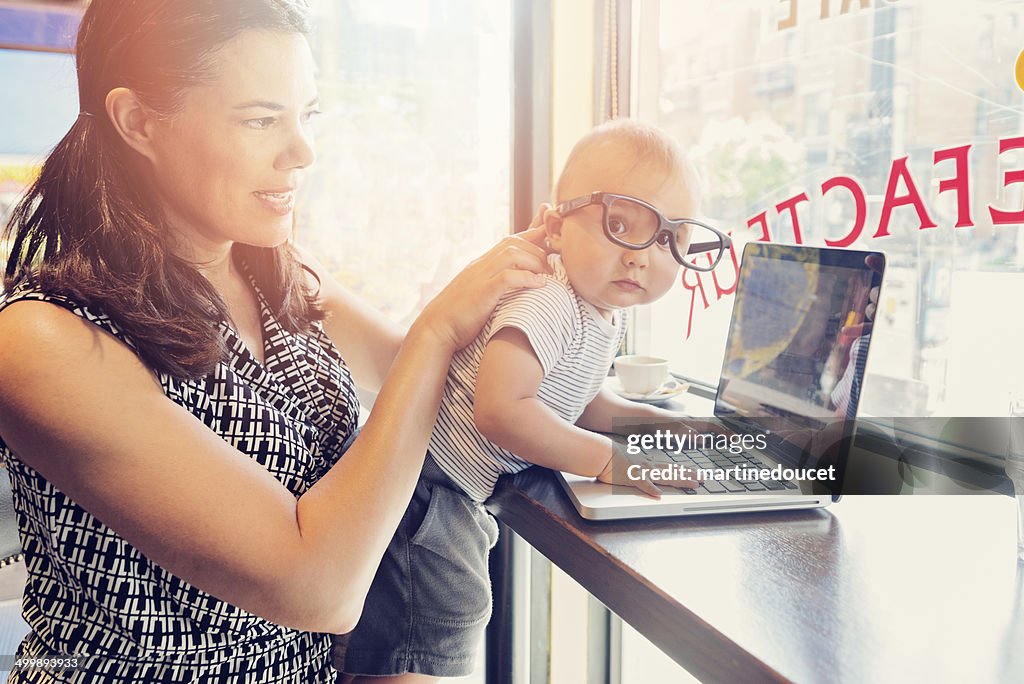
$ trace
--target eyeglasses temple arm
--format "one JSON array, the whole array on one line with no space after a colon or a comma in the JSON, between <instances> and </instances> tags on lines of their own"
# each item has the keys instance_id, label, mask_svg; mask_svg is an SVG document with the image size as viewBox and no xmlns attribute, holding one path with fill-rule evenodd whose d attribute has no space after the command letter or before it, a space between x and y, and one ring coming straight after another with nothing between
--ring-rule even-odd
<instances>
[{"instance_id":1,"label":"eyeglasses temple arm","mask_svg":"<svg viewBox=\"0 0 1024 684\"><path fill-rule=\"evenodd\" d=\"M695 254L716 249L720 247L724 250L729 248L731 244L731 239L729 236L719 233L721 239L709 242L691 243L688 248L687 254Z\"/></svg>"},{"instance_id":2,"label":"eyeglasses temple arm","mask_svg":"<svg viewBox=\"0 0 1024 684\"><path fill-rule=\"evenodd\" d=\"M576 210L594 203L598 200L598 196L602 193L596 192L586 196L580 197L563 203L559 205L556 208L560 214L567 214Z\"/></svg>"}]
</instances>

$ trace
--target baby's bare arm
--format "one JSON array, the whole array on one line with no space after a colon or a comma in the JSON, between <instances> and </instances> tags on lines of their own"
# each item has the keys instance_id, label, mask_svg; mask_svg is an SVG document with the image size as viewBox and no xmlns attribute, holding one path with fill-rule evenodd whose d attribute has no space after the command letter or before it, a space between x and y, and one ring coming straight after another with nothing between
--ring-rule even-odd
<instances>
[{"instance_id":1,"label":"baby's bare arm","mask_svg":"<svg viewBox=\"0 0 1024 684\"><path fill-rule=\"evenodd\" d=\"M606 437L589 432L565 421L536 397L543 376L543 369L524 333L514 328L505 328L495 334L487 345L479 367L474 404L474 418L479 431L492 442L526 460L547 467L586 476L596 476L606 467L612 455L611 441Z\"/></svg>"},{"instance_id":2,"label":"baby's bare arm","mask_svg":"<svg viewBox=\"0 0 1024 684\"><path fill-rule=\"evenodd\" d=\"M654 420L669 421L680 418L683 414L647 404L643 404L625 399L617 395L606 387L603 387L577 420L576 425L584 429L602 432L615 432L613 420L617 418L638 418Z\"/></svg>"},{"instance_id":3,"label":"baby's bare arm","mask_svg":"<svg viewBox=\"0 0 1024 684\"><path fill-rule=\"evenodd\" d=\"M631 486L650 496L657 498L661 490L647 479L634 480L627 477L628 468L633 462L607 438L566 422L535 396L544 377L542 367L524 333L513 328L506 328L498 332L487 345L479 370L474 405L474 415L477 427L490 441L537 465L585 476L596 477L603 482ZM679 480L666 483L675 486L696 486L691 480Z\"/></svg>"}]
</instances>

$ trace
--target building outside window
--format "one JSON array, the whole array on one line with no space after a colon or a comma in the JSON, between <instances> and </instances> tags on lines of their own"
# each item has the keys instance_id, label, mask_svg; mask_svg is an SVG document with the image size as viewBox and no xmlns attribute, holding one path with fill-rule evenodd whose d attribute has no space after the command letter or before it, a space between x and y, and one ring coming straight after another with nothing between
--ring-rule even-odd
<instances>
[{"instance_id":1,"label":"building outside window","mask_svg":"<svg viewBox=\"0 0 1024 684\"><path fill-rule=\"evenodd\" d=\"M1015 62L1024 45L1024 5L990 0L874 0L667 2L647 0L634 3L638 115L666 128L690 150L705 178L705 216L742 242L753 239L883 250L889 263L879 305L861 410L874 415L1005 415L1007 392L1024 385L1024 362L1016 349L1024 331L1012 303L1024 295L1024 186L1014 180L1015 170L1024 168L1024 94L1015 80ZM727 258L713 275L683 274L673 293L642 316L638 340L671 357L677 370L713 383L719 373L736 276L735 262Z\"/></svg>"}]
</instances>

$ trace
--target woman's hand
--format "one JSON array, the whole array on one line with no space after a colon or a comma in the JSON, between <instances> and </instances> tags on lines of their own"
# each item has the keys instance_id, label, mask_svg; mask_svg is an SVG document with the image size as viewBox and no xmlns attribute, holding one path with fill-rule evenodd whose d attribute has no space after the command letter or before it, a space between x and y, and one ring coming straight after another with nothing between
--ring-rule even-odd
<instances>
[{"instance_id":1,"label":"woman's hand","mask_svg":"<svg viewBox=\"0 0 1024 684\"><path fill-rule=\"evenodd\" d=\"M468 345L481 330L501 297L510 291L536 288L545 284L546 280L541 274L549 272L546 259L547 255L542 247L545 235L544 228L536 226L543 212L543 206L528 230L504 239L461 271L424 309L412 327L431 332L442 344L447 345L454 351Z\"/></svg>"}]
</instances>

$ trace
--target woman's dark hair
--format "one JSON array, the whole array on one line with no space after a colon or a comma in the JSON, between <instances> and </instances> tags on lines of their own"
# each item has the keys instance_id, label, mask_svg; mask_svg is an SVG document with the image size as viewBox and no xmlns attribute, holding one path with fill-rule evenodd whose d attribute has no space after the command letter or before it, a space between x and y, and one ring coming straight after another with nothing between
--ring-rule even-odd
<instances>
[{"instance_id":1,"label":"woman's dark hair","mask_svg":"<svg viewBox=\"0 0 1024 684\"><path fill-rule=\"evenodd\" d=\"M80 108L83 112L44 162L40 175L14 210L4 235L12 244L3 282L8 290L26 281L49 293L64 295L108 314L129 337L143 360L156 370L183 378L210 373L226 350L218 325L230 317L225 302L195 266L170 251L171 234L142 173L140 157L123 142L105 113L106 93L117 87L131 88L149 108L162 115L174 115L185 89L212 81L217 48L247 29L309 33L308 14L303 0L93 0L83 16L76 48ZM292 332L308 330L313 321L324 318L313 293L307 290L302 266L289 243L272 249L235 244L232 257L245 263L282 325Z\"/></svg>"}]
</instances>

